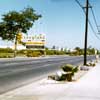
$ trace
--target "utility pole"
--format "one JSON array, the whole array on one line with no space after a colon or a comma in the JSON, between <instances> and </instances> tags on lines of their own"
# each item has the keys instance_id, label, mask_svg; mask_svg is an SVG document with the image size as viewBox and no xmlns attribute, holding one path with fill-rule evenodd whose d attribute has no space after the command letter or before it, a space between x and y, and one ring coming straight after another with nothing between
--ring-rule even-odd
<instances>
[{"instance_id":1,"label":"utility pole","mask_svg":"<svg viewBox=\"0 0 100 100\"><path fill-rule=\"evenodd\" d=\"M17 35L15 38L14 50L14 59L16 57L17 47Z\"/></svg>"},{"instance_id":2,"label":"utility pole","mask_svg":"<svg viewBox=\"0 0 100 100\"><path fill-rule=\"evenodd\" d=\"M85 29L85 37L84 50L84 65L88 64L87 63L87 42L88 30L88 18L89 6L89 0L86 0L86 5L85 10L86 8L85 12L86 16Z\"/></svg>"}]
</instances>

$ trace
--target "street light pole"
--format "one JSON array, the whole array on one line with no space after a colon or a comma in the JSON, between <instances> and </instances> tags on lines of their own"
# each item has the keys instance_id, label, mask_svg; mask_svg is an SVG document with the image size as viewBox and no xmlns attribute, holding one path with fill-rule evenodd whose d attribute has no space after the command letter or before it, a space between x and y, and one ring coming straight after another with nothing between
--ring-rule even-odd
<instances>
[{"instance_id":1,"label":"street light pole","mask_svg":"<svg viewBox=\"0 0 100 100\"><path fill-rule=\"evenodd\" d=\"M86 7L85 15L86 13L86 17L85 30L85 37L84 50L84 65L88 64L87 63L87 42L88 30L88 14L89 10L88 12L89 4L89 0L86 0L86 5L85 9Z\"/></svg>"}]
</instances>

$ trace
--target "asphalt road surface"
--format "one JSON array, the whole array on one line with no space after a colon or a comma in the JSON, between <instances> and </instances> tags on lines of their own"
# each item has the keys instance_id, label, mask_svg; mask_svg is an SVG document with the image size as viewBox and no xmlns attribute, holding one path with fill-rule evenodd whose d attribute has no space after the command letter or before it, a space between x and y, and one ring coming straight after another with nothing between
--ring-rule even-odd
<instances>
[{"instance_id":1,"label":"asphalt road surface","mask_svg":"<svg viewBox=\"0 0 100 100\"><path fill-rule=\"evenodd\" d=\"M72 56L73 57L67 56L54 56L50 57L44 57L36 59L32 58L18 58L4 59L0 59L0 94L2 94L6 92L14 89L25 85L38 80L44 77L46 77L51 73L60 69L59 67L64 64L69 63L71 64L78 65L81 63L83 63L83 56L76 56L78 57ZM96 57L92 56L90 56L89 55L88 60L94 59Z\"/></svg>"}]
</instances>

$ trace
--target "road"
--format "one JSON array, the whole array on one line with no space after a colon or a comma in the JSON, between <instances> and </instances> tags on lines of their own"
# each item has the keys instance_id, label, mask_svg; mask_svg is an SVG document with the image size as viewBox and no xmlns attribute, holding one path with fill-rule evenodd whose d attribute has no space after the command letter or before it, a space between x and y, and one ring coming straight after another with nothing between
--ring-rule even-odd
<instances>
[{"instance_id":1,"label":"road","mask_svg":"<svg viewBox=\"0 0 100 100\"><path fill-rule=\"evenodd\" d=\"M45 77L51 73L60 69L59 67L64 64L69 63L76 65L81 64L79 63L83 63L83 57L81 56L76 56L78 57L72 56L73 57L67 56L54 56L50 57L45 57L36 59L30 58L18 58L4 59L0 59L0 94L2 94L6 92L14 89L25 85L42 78ZM89 58L88 56L88 60L94 59L94 56L90 56Z\"/></svg>"}]
</instances>

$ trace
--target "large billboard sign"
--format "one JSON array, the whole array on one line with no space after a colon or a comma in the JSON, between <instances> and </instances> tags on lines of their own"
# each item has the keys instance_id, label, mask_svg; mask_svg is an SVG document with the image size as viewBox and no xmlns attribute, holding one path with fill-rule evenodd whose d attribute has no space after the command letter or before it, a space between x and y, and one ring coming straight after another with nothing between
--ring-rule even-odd
<instances>
[{"instance_id":1,"label":"large billboard sign","mask_svg":"<svg viewBox=\"0 0 100 100\"><path fill-rule=\"evenodd\" d=\"M22 41L26 44L26 48L31 49L41 49L42 47L42 50L45 46L45 41L46 39L44 34L31 35L27 35L23 34L22 39Z\"/></svg>"}]
</instances>

